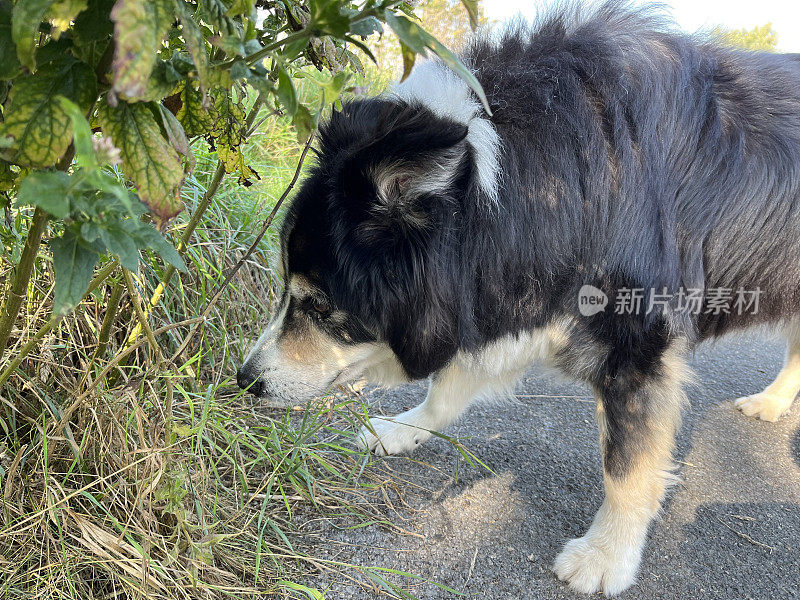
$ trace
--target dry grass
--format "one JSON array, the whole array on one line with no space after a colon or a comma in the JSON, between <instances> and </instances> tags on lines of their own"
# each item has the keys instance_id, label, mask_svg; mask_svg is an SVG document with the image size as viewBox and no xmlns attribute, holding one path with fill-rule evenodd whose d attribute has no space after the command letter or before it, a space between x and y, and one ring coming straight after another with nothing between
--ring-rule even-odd
<instances>
[{"instance_id":1,"label":"dry grass","mask_svg":"<svg viewBox=\"0 0 800 600\"><path fill-rule=\"evenodd\" d=\"M291 517L298 508L378 517L368 505L358 506L353 492L376 484L364 470L366 458L345 441L355 428L357 411L348 409L351 399L313 404L302 411L267 411L236 390L231 378L249 340L264 322L280 284L273 270L276 243L273 231L239 271L184 354L168 369L159 362L180 344L226 274L251 243L258 224L293 171L300 151L292 132L277 119L265 122L249 146L263 180L248 190L226 181L202 222L186 257L191 272L173 280L169 292L149 316L161 353L142 343L123 361L119 356L136 318L128 291L124 291L105 346L98 340L112 289L122 282L110 280L44 338L43 343L26 358L0 393L3 405L0 445L0 578L4 598L252 598L272 595L314 597L321 593L301 586L302 574L316 569L312 558L294 549L291 542ZM48 321L52 299L52 268L46 248L38 258L23 317L14 331L8 358ZM7 278L29 214L13 212L11 226L5 227L0 277ZM197 147L198 167L184 191L189 209L200 199L214 169L214 157ZM134 285L143 299L152 293L163 271L156 259L143 262ZM186 221L173 224L176 236Z\"/></svg>"}]
</instances>

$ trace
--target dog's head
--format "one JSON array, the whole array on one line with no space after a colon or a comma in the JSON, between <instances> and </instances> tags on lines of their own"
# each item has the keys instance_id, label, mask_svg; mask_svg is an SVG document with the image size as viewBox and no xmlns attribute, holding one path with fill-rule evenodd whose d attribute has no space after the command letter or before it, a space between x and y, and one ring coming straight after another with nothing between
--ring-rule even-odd
<instances>
[{"instance_id":1,"label":"dog's head","mask_svg":"<svg viewBox=\"0 0 800 600\"><path fill-rule=\"evenodd\" d=\"M472 189L470 151L466 141L467 125L435 116L428 108L393 100L374 99L348 103L321 128L317 162L288 210L281 233L282 261L285 289L274 318L249 353L237 376L239 384L257 395L299 402L324 392L333 385L351 381L361 376L376 382L389 383L426 377L446 364L456 353L459 343L457 278L461 277L459 251L460 223L467 195L476 192Z\"/></svg>"}]
</instances>

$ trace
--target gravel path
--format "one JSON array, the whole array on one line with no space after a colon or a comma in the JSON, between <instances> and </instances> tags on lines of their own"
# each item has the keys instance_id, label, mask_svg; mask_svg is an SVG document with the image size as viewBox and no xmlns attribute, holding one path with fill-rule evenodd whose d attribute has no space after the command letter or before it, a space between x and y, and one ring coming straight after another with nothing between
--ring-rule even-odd
<instances>
[{"instance_id":1,"label":"gravel path","mask_svg":"<svg viewBox=\"0 0 800 600\"><path fill-rule=\"evenodd\" d=\"M452 445L441 439L430 440L409 458L391 457L384 465L392 471L408 507L401 512L408 535L376 526L349 530L313 522L316 555L355 563L411 572L456 589L470 598L498 600L576 598L549 570L554 557L566 540L583 534L602 499L600 457L589 389L535 370L518 387L518 401L475 406L446 434L457 436L496 474L466 464ZM682 483L670 494L663 514L654 524L637 584L620 597L624 599L800 599L800 401L776 424L760 422L742 415L733 407L732 399L762 390L780 368L783 344L751 335L702 346L692 361L700 382L690 393L692 408L685 416L676 457L681 463ZM377 390L370 394L373 414L393 415L422 401L424 388L416 385L394 390ZM313 584L328 589L328 599L352 600L377 596L346 581L320 577ZM457 597L433 585L392 578L421 599Z\"/></svg>"}]
</instances>

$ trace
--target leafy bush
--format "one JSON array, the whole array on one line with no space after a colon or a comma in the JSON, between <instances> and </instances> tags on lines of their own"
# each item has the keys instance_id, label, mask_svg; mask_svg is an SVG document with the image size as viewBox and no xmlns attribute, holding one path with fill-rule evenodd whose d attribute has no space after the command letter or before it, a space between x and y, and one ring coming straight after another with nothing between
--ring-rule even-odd
<instances>
[{"instance_id":1,"label":"leafy bush","mask_svg":"<svg viewBox=\"0 0 800 600\"><path fill-rule=\"evenodd\" d=\"M283 533L293 502L355 508L336 500L364 467L362 458L333 439L352 415L313 407L297 429L291 420L268 420L243 395L225 388L236 349L227 341L264 311L274 281L269 244L260 243L292 185L281 193L269 179L278 167L285 183L303 166L299 151L266 164L258 148L308 143L324 110L350 92L372 57L370 47L386 27L397 34L406 75L418 54L434 51L482 95L477 83L456 58L415 20L411 4L397 0L279 0L0 0L0 206L5 218L0 224L0 474L2 525L0 532L0 574L6 596L89 597L114 594L135 597L246 596L279 589L313 593L283 578L301 558ZM463 0L470 16L477 16L476 2Z\"/></svg>"}]
</instances>

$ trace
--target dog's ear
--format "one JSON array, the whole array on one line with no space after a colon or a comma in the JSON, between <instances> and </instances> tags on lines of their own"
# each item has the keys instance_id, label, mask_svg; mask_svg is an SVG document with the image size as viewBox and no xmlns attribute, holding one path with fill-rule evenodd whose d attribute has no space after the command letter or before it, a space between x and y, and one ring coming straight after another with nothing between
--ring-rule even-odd
<instances>
[{"instance_id":1,"label":"dog's ear","mask_svg":"<svg viewBox=\"0 0 800 600\"><path fill-rule=\"evenodd\" d=\"M453 186L460 175L464 152L463 144L456 144L452 147L433 152L426 152L414 160L398 160L388 159L373 165L367 175L374 193L369 200L369 227L394 231L406 235L410 230L419 231L434 227L438 224L437 213L452 204Z\"/></svg>"},{"instance_id":2,"label":"dog's ear","mask_svg":"<svg viewBox=\"0 0 800 600\"><path fill-rule=\"evenodd\" d=\"M339 179L341 192L336 202L355 226L352 233L365 243L382 245L395 243L403 238L424 236L440 225L443 212L451 211L459 193L456 184L468 167L466 138L467 126L434 117L424 120L415 115L406 122L397 122L372 143L356 152L346 161Z\"/></svg>"}]
</instances>

